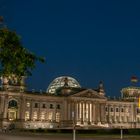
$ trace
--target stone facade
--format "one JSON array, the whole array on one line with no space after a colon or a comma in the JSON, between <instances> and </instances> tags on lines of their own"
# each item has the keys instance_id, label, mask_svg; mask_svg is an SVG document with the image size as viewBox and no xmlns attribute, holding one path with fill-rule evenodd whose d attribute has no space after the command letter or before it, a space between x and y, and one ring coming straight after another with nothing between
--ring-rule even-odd
<instances>
[{"instance_id":1,"label":"stone facade","mask_svg":"<svg viewBox=\"0 0 140 140\"><path fill-rule=\"evenodd\" d=\"M132 99L132 92L136 92L136 88L132 87L127 89L122 89L121 94L122 92L122 98L118 99L110 99L106 97L102 81L97 89L90 89L82 88L78 82L74 79L70 77L59 77L50 84L47 92L43 92L27 91L23 87L24 84L21 86L6 84L2 85L2 88L0 92L0 128L6 127L23 128L27 129L50 128L73 128L74 125L78 128L121 128L119 127L128 128L140 128L140 117L138 105L138 96L133 95ZM139 92L139 88L137 88L138 93ZM129 91L131 88L131 92ZM127 97L131 96L131 98Z\"/></svg>"}]
</instances>

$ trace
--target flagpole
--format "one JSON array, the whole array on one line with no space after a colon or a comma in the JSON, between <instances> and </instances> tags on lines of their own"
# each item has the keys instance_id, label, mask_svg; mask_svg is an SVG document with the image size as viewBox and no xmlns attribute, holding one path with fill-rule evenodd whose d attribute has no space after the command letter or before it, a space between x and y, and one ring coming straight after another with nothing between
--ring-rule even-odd
<instances>
[{"instance_id":1,"label":"flagpole","mask_svg":"<svg viewBox=\"0 0 140 140\"><path fill-rule=\"evenodd\" d=\"M7 26L4 24L4 17L2 16L0 16L0 28L5 27Z\"/></svg>"}]
</instances>

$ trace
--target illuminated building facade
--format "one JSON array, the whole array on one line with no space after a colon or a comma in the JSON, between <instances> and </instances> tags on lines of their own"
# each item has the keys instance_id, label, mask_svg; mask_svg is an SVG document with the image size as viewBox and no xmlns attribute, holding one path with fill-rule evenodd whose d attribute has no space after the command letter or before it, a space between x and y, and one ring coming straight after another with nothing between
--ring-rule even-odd
<instances>
[{"instance_id":1,"label":"illuminated building facade","mask_svg":"<svg viewBox=\"0 0 140 140\"><path fill-rule=\"evenodd\" d=\"M17 83L16 79L6 78L2 78L2 84L0 94L0 128L13 126L17 128L33 129L42 128L72 128L74 123L77 128L118 128L122 127L127 128L140 128L139 121L140 123L140 117L138 104L138 100L140 93L140 89L135 87L131 87L125 88L121 90L122 98L118 99L111 99L106 97L102 81L99 83L99 87L96 89L91 89L83 88L74 78L66 76L62 76L57 78L52 81L48 88L46 92L35 92L34 90L30 91L26 91L24 81L24 76L20 83Z\"/></svg>"}]
</instances>

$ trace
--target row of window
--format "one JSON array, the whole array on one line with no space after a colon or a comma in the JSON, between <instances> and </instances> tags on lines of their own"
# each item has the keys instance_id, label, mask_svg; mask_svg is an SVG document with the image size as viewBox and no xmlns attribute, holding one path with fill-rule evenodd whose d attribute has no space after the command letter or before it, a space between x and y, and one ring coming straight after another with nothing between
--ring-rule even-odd
<instances>
[{"instance_id":1,"label":"row of window","mask_svg":"<svg viewBox=\"0 0 140 140\"><path fill-rule=\"evenodd\" d=\"M34 108L39 108L39 103L34 103ZM53 104L49 104L49 108L52 109L54 109L55 107ZM56 109L61 109L60 106L60 104L57 104L56 106ZM43 108L47 108L46 104L42 104L41 108L42 107ZM27 107L30 107L31 106L29 102L27 102L26 106L27 104Z\"/></svg>"},{"instance_id":2,"label":"row of window","mask_svg":"<svg viewBox=\"0 0 140 140\"><path fill-rule=\"evenodd\" d=\"M58 112L55 114L52 112L48 112L48 114L45 112L41 112L39 116L36 110L35 112L34 110L33 115L32 117L33 121L39 120L43 120L41 121L46 120L52 121L53 119L53 115L56 115L54 117L56 122L60 122L60 112ZM26 121L30 119L30 113L31 112L27 111L25 113L25 119Z\"/></svg>"},{"instance_id":3,"label":"row of window","mask_svg":"<svg viewBox=\"0 0 140 140\"><path fill-rule=\"evenodd\" d=\"M110 112L115 112L113 111L118 112L124 112L124 108L115 108L115 110L112 106L110 109ZM107 113L109 110L109 108L107 107L105 109ZM127 114L129 111L128 107L126 110Z\"/></svg>"},{"instance_id":4,"label":"row of window","mask_svg":"<svg viewBox=\"0 0 140 140\"><path fill-rule=\"evenodd\" d=\"M109 122L129 122L129 116L110 116L110 118L107 114L106 117L107 121L109 118Z\"/></svg>"}]
</instances>

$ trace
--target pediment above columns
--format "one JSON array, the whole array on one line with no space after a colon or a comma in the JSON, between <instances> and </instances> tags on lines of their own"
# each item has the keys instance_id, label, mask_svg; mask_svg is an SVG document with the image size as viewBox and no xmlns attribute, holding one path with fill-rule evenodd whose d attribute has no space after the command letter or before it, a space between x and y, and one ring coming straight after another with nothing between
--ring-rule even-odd
<instances>
[{"instance_id":1,"label":"pediment above columns","mask_svg":"<svg viewBox=\"0 0 140 140\"><path fill-rule=\"evenodd\" d=\"M76 93L72 95L69 96L72 97L83 97L90 98L101 99L105 99L107 98L101 95L98 95L100 94L96 91L91 89L86 89L86 90Z\"/></svg>"}]
</instances>

